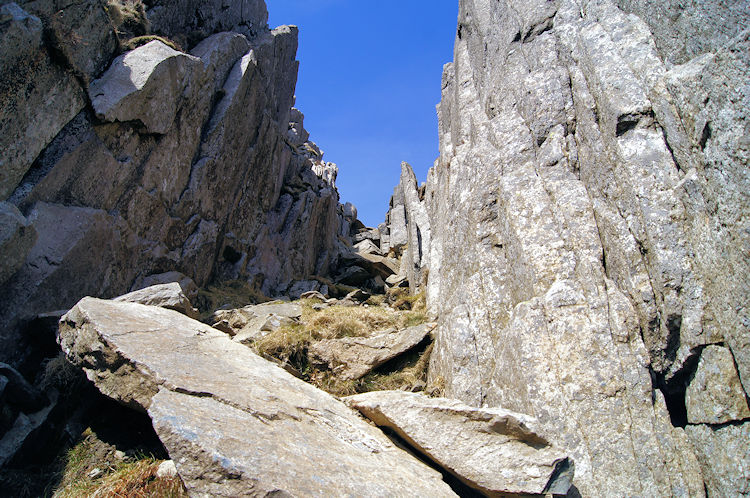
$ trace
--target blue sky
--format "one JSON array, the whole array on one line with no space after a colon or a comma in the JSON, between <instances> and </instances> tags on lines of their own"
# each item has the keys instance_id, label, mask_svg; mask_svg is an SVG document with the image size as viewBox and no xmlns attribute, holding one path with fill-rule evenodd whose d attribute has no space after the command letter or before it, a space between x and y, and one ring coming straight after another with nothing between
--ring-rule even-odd
<instances>
[{"instance_id":1,"label":"blue sky","mask_svg":"<svg viewBox=\"0 0 750 498\"><path fill-rule=\"evenodd\" d=\"M325 159L339 164L338 184L342 202L350 201L357 206L360 220L370 227L383 222L393 188L399 181L401 160L409 162L414 169L419 182L423 182L438 153L438 137L435 105L439 102L442 66L451 60L457 19L458 0L381 0L377 1L345 0L267 0L270 27L291 23L300 27L299 61L300 69L297 90L297 106L305 115L305 127L325 154Z\"/></svg>"}]
</instances>

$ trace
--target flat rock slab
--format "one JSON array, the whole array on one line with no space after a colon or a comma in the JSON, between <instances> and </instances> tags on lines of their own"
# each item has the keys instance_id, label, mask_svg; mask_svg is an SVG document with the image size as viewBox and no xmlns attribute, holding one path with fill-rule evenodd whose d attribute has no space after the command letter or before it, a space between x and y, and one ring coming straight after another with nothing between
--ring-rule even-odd
<instances>
[{"instance_id":1,"label":"flat rock slab","mask_svg":"<svg viewBox=\"0 0 750 498\"><path fill-rule=\"evenodd\" d=\"M438 474L395 446L379 430L362 420L341 402L255 355L251 350L232 341L226 334L171 310L132 303L84 298L61 319L59 341L70 360L81 367L104 394L150 414L155 428L174 462L191 496L370 496L455 496Z\"/></svg>"},{"instance_id":2,"label":"flat rock slab","mask_svg":"<svg viewBox=\"0 0 750 498\"><path fill-rule=\"evenodd\" d=\"M326 364L341 378L345 380L352 380L360 378L379 366L415 347L425 339L435 327L435 323L428 323L400 330L393 329L368 337L350 337L322 340L310 346L309 355L313 362Z\"/></svg>"},{"instance_id":3,"label":"flat rock slab","mask_svg":"<svg viewBox=\"0 0 750 498\"><path fill-rule=\"evenodd\" d=\"M457 401L444 398L430 398L422 394L399 391L378 391L347 397L344 401L381 427L389 427L416 449L453 474L466 484L489 496L557 494L566 494L571 485L574 469L572 461L560 450L554 447L535 430L535 418L497 408L474 408Z\"/></svg>"}]
</instances>

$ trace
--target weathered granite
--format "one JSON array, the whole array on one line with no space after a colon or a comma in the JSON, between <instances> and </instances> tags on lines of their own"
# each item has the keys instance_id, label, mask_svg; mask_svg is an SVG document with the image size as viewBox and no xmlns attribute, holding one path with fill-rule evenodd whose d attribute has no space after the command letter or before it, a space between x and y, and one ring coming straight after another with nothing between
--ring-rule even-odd
<instances>
[{"instance_id":1,"label":"weathered granite","mask_svg":"<svg viewBox=\"0 0 750 498\"><path fill-rule=\"evenodd\" d=\"M89 86L89 96L98 118L111 122L124 122L137 120L145 126L147 133L165 134L173 124L186 88L197 75L203 76L200 59L174 50L158 40L154 40L115 59L109 69L103 74L102 78L94 81Z\"/></svg>"},{"instance_id":2,"label":"weathered granite","mask_svg":"<svg viewBox=\"0 0 750 498\"><path fill-rule=\"evenodd\" d=\"M428 216L426 203L423 198L424 189L420 189L411 166L404 161L401 165L401 173L399 185L394 189L394 193L391 199L389 211L386 216L386 223L389 234L387 247L381 247L381 251L386 254L392 249L401 259L401 268L397 273L406 277L410 284L411 289L414 293L425 284L426 276L427 259L430 249L430 221Z\"/></svg>"},{"instance_id":3,"label":"weathered granite","mask_svg":"<svg viewBox=\"0 0 750 498\"><path fill-rule=\"evenodd\" d=\"M428 308L440 318L429 378L449 395L474 406L501 406L535 416L576 463L575 485L583 495L702 495L704 481L726 496L744 492L736 480L723 479L732 469L710 454L727 452L729 461L743 458L729 438L717 438L698 459L682 428L680 405L700 351L710 344L724 344L734 357L742 389L731 392L731 407L746 401L750 365L748 325L750 184L747 174L748 45L747 2L705 2L685 7L682 2L572 1L463 0L460 9L453 63L445 66L439 107L440 157L428 176L425 197L431 228L427 287ZM644 16L627 15L615 3Z\"/></svg>"},{"instance_id":4,"label":"weathered granite","mask_svg":"<svg viewBox=\"0 0 750 498\"><path fill-rule=\"evenodd\" d=\"M6 200L23 178L38 155L58 133L85 105L85 94L78 84L73 74L53 62L44 41L44 26L40 19L13 3L4 3L0 8L0 71L4 76L0 82L0 200Z\"/></svg>"},{"instance_id":5,"label":"weathered granite","mask_svg":"<svg viewBox=\"0 0 750 498\"><path fill-rule=\"evenodd\" d=\"M709 496L723 497L746 496L750 495L750 451L748 442L750 438L750 423L746 422L742 424L731 424L720 426L698 425L690 425L685 428L687 434L704 471L706 485Z\"/></svg>"},{"instance_id":6,"label":"weathered granite","mask_svg":"<svg viewBox=\"0 0 750 498\"><path fill-rule=\"evenodd\" d=\"M721 424L729 422L750 419L750 409L736 370L734 359L729 349L719 346L712 345L706 347L701 353L697 367L686 389L685 401L686 405L688 422L692 424Z\"/></svg>"},{"instance_id":7,"label":"weathered granite","mask_svg":"<svg viewBox=\"0 0 750 498\"><path fill-rule=\"evenodd\" d=\"M360 496L456 496L435 472L392 444L382 433L359 418L341 402L255 355L250 349L232 342L225 334L170 310L138 304L85 298L61 319L59 341L70 360L81 367L103 393L131 407L148 412L157 431L191 496L248 496L273 494L297 496L355 495Z\"/></svg>"},{"instance_id":8,"label":"weathered granite","mask_svg":"<svg viewBox=\"0 0 750 498\"><path fill-rule=\"evenodd\" d=\"M17 142L28 155L20 168L2 168L2 175L15 171L7 183L10 201L20 208L38 234L38 240L13 278L0 288L1 334L0 359L14 362L25 353L16 347L22 323L42 312L68 308L84 295L112 297L128 292L149 275L178 271L201 287L213 280L246 279L269 295L286 291L292 282L327 274L339 251L338 193L335 187L336 166L322 160L322 154L302 126L301 112L292 110L297 70L297 29L289 26L267 31L264 18L244 9L242 15L262 21L251 42L241 33L218 33L198 43L191 54L180 53L156 40L118 57L104 75L89 86L93 112L76 104L54 127L40 120L32 131L48 134L36 144ZM19 14L14 29L24 27L32 51L44 52L40 23L31 16ZM63 106L65 98L33 96L27 103L36 110L44 99ZM57 66L47 58L39 61L39 68L52 74ZM265 10L264 2L250 2L246 8ZM33 59L17 52L7 52L20 61ZM19 109L3 105L3 111L24 115ZM2 63L12 68L15 63L3 53ZM13 138L11 130L3 125L3 137ZM67 81L59 75L52 77L57 85ZM60 113L47 106L50 119ZM14 116L13 126L23 122ZM13 92L25 91L12 85ZM44 87L38 79L36 90Z\"/></svg>"},{"instance_id":9,"label":"weathered granite","mask_svg":"<svg viewBox=\"0 0 750 498\"><path fill-rule=\"evenodd\" d=\"M249 36L261 35L267 28L268 14L264 0L241 0L229 2L222 0L157 0L149 3L147 14L153 32L169 37L183 39L188 42L202 39L214 33L225 31L233 31Z\"/></svg>"}]
</instances>

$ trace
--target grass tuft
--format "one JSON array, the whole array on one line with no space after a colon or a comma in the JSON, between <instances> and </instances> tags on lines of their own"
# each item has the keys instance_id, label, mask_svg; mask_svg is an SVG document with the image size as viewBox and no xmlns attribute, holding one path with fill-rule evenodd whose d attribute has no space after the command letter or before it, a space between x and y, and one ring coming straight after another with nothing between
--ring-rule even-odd
<instances>
[{"instance_id":1,"label":"grass tuft","mask_svg":"<svg viewBox=\"0 0 750 498\"><path fill-rule=\"evenodd\" d=\"M410 388L426 380L427 363L431 349L405 355L396 366L386 366L360 379L353 381L344 381L338 378L330 371L310 363L307 354L310 345L316 341L349 337L362 337L391 328L401 329L426 322L426 314L422 311L403 311L384 306L334 306L318 311L311 307L318 302L314 300L299 300L303 310L300 322L282 327L255 342L251 345L261 356L268 355L290 364L303 375L304 379L334 395L341 396L374 390Z\"/></svg>"},{"instance_id":2,"label":"grass tuft","mask_svg":"<svg viewBox=\"0 0 750 498\"><path fill-rule=\"evenodd\" d=\"M146 35L150 33L150 24L147 17L144 4L141 0L109 0L106 5L106 11L118 36L121 40Z\"/></svg>"},{"instance_id":3,"label":"grass tuft","mask_svg":"<svg viewBox=\"0 0 750 498\"><path fill-rule=\"evenodd\" d=\"M114 457L114 448L99 440L92 430L88 429L83 433L84 439L66 453L61 481L54 493L55 498L101 497L106 498L130 497L135 498L179 498L188 497L179 477L158 478L156 474L161 461L151 456L141 456L134 458L120 460ZM97 468L99 473L91 473Z\"/></svg>"},{"instance_id":4,"label":"grass tuft","mask_svg":"<svg viewBox=\"0 0 750 498\"><path fill-rule=\"evenodd\" d=\"M167 38L155 35L144 35L131 38L123 44L123 50L126 51L133 50L150 42L155 40L163 43L174 50L182 52L183 50L177 43Z\"/></svg>"}]
</instances>

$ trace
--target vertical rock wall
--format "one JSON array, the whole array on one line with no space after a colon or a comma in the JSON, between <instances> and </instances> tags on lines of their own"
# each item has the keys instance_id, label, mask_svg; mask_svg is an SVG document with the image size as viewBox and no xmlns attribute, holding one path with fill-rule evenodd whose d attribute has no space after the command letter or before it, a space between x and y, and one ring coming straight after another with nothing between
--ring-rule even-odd
<instances>
[{"instance_id":1,"label":"vertical rock wall","mask_svg":"<svg viewBox=\"0 0 750 498\"><path fill-rule=\"evenodd\" d=\"M445 66L440 107L440 158L428 177L425 199L432 229L428 257L428 303L440 322L430 373L432 382L444 386L446 394L474 405L499 406L537 416L576 462L576 485L583 496L700 496L706 488L712 497L750 494L747 408L750 355L750 177L748 171L750 87L750 5L746 2L638 2L599 0L461 0L454 61Z\"/></svg>"},{"instance_id":2,"label":"vertical rock wall","mask_svg":"<svg viewBox=\"0 0 750 498\"><path fill-rule=\"evenodd\" d=\"M297 68L297 27L267 28L267 11L263 1L233 2L229 9L212 0L149 3L145 28L183 43L184 53L156 39L116 57L120 45L110 18L114 2L41 0L15 3L0 1L0 65L3 75L0 91L0 202L8 216L1 218L4 244L15 251L3 263L0 286L0 359L13 362L24 353L18 327L39 312L68 308L85 295L109 297L128 291L135 282L153 274L178 270L202 285L217 279L247 279L267 293L285 290L293 280L326 273L336 254L338 194L335 187L336 166L322 161L322 154L304 129L302 113L293 108Z\"/></svg>"}]
</instances>

